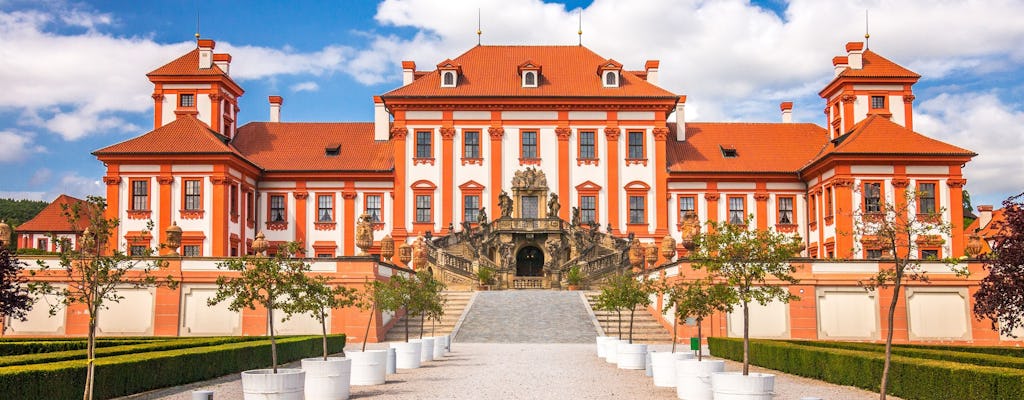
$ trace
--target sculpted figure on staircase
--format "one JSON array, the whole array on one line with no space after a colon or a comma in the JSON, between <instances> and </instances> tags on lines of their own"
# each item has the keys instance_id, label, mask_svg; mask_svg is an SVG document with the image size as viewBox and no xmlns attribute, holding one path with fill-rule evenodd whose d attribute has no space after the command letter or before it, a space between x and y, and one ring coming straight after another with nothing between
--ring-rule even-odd
<instances>
[{"instance_id":1,"label":"sculpted figure on staircase","mask_svg":"<svg viewBox=\"0 0 1024 400\"><path fill-rule=\"evenodd\" d=\"M499 196L499 205L501 218L506 218L511 217L513 210L513 201L504 190L503 190Z\"/></svg>"},{"instance_id":2,"label":"sculpted figure on staircase","mask_svg":"<svg viewBox=\"0 0 1024 400\"><path fill-rule=\"evenodd\" d=\"M560 205L558 199L558 195L554 193L550 193L550 198L547 205L548 207L547 218L556 218L560 209Z\"/></svg>"}]
</instances>

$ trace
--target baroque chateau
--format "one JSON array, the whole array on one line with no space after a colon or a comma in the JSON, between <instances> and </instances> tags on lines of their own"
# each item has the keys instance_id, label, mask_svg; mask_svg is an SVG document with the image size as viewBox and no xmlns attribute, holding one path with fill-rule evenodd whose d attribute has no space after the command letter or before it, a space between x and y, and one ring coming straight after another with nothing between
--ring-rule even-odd
<instances>
[{"instance_id":1,"label":"baroque chateau","mask_svg":"<svg viewBox=\"0 0 1024 400\"><path fill-rule=\"evenodd\" d=\"M294 123L281 118L284 98L269 96L270 120L239 125L238 100L245 90L231 78L231 55L216 52L214 40L200 39L195 49L147 74L153 85L153 130L93 152L104 165L108 216L119 218L118 246L128 252L167 243L169 233L180 229L180 247L160 249L183 282L179 288L144 289L111 308L110 315L131 313L139 322L108 322L107 334L263 334L267 321L256 312L233 313L220 306L207 307L220 259L253 253L253 242L261 233L272 252L276 244L299 241L314 270L354 287L410 269L428 268L452 287L473 286L478 268L493 268L500 288L559 288L569 267L580 265L592 284L623 265L630 246L644 245L648 272L673 279L693 274L686 257L693 234L710 222L726 222L799 236L805 246L795 264L802 282L788 287L801 300L753 306L751 335L763 337L880 340L889 291L867 292L856 283L885 267L887 251L878 239L855 234L858 224L886 211L949 223L953 228L915 236L910 257L928 261L975 254L963 226L963 168L976 153L914 132L914 85L921 76L854 41L821 70L833 69L835 77L819 92L826 126L792 121L792 102L781 103L779 122L686 122L686 95L659 86L659 60L631 67L582 46L479 46L426 68L402 61L402 86L374 97L374 122ZM942 262L922 261L932 284L909 283L897 314L897 341L962 341L996 343L1008 341L969 313L981 271L977 262L968 262L972 277L958 277ZM13 334L82 334L81 316L71 312L40 322L44 315L33 312L34 320L10 323ZM334 310L330 330L361 338L367 311ZM723 315L705 322L712 335L743 335L736 316ZM396 318L384 314L369 336L380 341ZM285 325L285 333L320 329L300 319ZM658 298L650 311L667 327Z\"/></svg>"}]
</instances>

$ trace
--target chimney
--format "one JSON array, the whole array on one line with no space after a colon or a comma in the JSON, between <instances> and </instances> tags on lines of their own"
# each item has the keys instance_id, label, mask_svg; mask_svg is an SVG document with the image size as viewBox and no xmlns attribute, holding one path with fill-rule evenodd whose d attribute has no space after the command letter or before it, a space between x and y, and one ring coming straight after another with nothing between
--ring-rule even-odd
<instances>
[{"instance_id":1,"label":"chimney","mask_svg":"<svg viewBox=\"0 0 1024 400\"><path fill-rule=\"evenodd\" d=\"M390 139L390 117L383 101L379 96L373 96L374 104L374 139L378 141L386 141Z\"/></svg>"},{"instance_id":2,"label":"chimney","mask_svg":"<svg viewBox=\"0 0 1024 400\"><path fill-rule=\"evenodd\" d=\"M403 79L403 86L412 83L415 78L415 72L416 66L414 61L402 61Z\"/></svg>"},{"instance_id":3,"label":"chimney","mask_svg":"<svg viewBox=\"0 0 1024 400\"><path fill-rule=\"evenodd\" d=\"M660 60L648 60L645 64L645 68L647 75L646 79L650 84L658 85L658 72L660 64Z\"/></svg>"},{"instance_id":4,"label":"chimney","mask_svg":"<svg viewBox=\"0 0 1024 400\"><path fill-rule=\"evenodd\" d=\"M686 136L685 115L685 107L686 95L680 96L676 105L675 115L676 121L676 141L685 141Z\"/></svg>"},{"instance_id":5,"label":"chimney","mask_svg":"<svg viewBox=\"0 0 1024 400\"><path fill-rule=\"evenodd\" d=\"M978 217L978 223L979 228L983 229L991 222L993 206L991 205L977 205ZM972 231L968 233L973 233Z\"/></svg>"},{"instance_id":6,"label":"chimney","mask_svg":"<svg viewBox=\"0 0 1024 400\"><path fill-rule=\"evenodd\" d=\"M213 51L215 47L215 41L208 39L198 39L197 44L199 51L199 62L198 69L208 69L212 67L213 63Z\"/></svg>"},{"instance_id":7,"label":"chimney","mask_svg":"<svg viewBox=\"0 0 1024 400\"><path fill-rule=\"evenodd\" d=\"M846 49L848 53L848 59L849 67L854 70L859 70L863 68L863 62L864 42L850 42L846 44Z\"/></svg>"},{"instance_id":8,"label":"chimney","mask_svg":"<svg viewBox=\"0 0 1024 400\"><path fill-rule=\"evenodd\" d=\"M786 102L782 102L780 105L782 120L783 123L792 123L792 110L793 104L790 100Z\"/></svg>"},{"instance_id":9,"label":"chimney","mask_svg":"<svg viewBox=\"0 0 1024 400\"><path fill-rule=\"evenodd\" d=\"M275 123L280 122L281 108L284 99L280 96L269 96L270 110L270 121Z\"/></svg>"},{"instance_id":10,"label":"chimney","mask_svg":"<svg viewBox=\"0 0 1024 400\"><path fill-rule=\"evenodd\" d=\"M232 59L231 55L226 53L219 54L213 54L213 63L219 67L226 75L230 75L230 63Z\"/></svg>"},{"instance_id":11,"label":"chimney","mask_svg":"<svg viewBox=\"0 0 1024 400\"><path fill-rule=\"evenodd\" d=\"M843 72L848 66L848 57L844 56L837 56L833 58L832 62L834 66L834 76L837 76Z\"/></svg>"}]
</instances>

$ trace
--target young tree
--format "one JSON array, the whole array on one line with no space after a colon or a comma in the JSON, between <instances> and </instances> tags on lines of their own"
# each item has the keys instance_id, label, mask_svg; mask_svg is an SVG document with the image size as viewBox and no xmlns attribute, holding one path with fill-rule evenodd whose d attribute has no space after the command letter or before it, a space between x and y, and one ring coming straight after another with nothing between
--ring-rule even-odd
<instances>
[{"instance_id":1,"label":"young tree","mask_svg":"<svg viewBox=\"0 0 1024 400\"><path fill-rule=\"evenodd\" d=\"M22 274L23 268L26 264L18 259L17 255L7 246L0 244L0 321L4 321L6 317L22 321L26 321L27 312L32 309L34 300L28 289L27 280ZM3 325L5 331L8 325ZM0 331L0 336L4 332Z\"/></svg>"},{"instance_id":2,"label":"young tree","mask_svg":"<svg viewBox=\"0 0 1024 400\"><path fill-rule=\"evenodd\" d=\"M1024 326L1024 193L1005 200L1003 204L1004 221L992 247L992 253L984 259L984 267L989 274L980 281L978 290L975 294L974 312L977 318L987 318L992 322L993 330L997 328L1003 334L1012 336L1014 330Z\"/></svg>"},{"instance_id":3,"label":"young tree","mask_svg":"<svg viewBox=\"0 0 1024 400\"><path fill-rule=\"evenodd\" d=\"M689 282L679 281L673 285L666 285L662 291L666 296L663 312L673 312L674 319L673 324L673 337L672 352L675 352L678 323L689 318L694 318L697 326L697 333L698 343L702 342L702 321L717 312L733 312L733 305L737 302L734 291L720 283L716 283L706 279ZM698 361L702 361L702 352L698 349L697 357Z\"/></svg>"},{"instance_id":4,"label":"young tree","mask_svg":"<svg viewBox=\"0 0 1024 400\"><path fill-rule=\"evenodd\" d=\"M80 239L79 246L72 246L69 240L63 237L51 236L54 243L58 243L59 255L59 269L53 272L63 275L61 281L67 285L55 286L48 281L35 281L28 286L31 293L38 295L48 295L57 299L50 309L50 314L54 316L59 309L76 304L82 304L88 313L87 348L87 372L83 398L89 400L93 399L97 317L108 303L116 303L124 298L117 293L119 289L130 287L137 288L165 285L174 288L178 283L170 276L159 278L154 274L166 266L166 262L150 258L154 249L144 248L133 248L130 254L123 252L114 244L108 243L108 239L116 237L119 219L105 219L106 199L89 195L86 202L63 207L63 213L73 228L79 226L79 221L89 221L87 228L75 235ZM51 268L40 259L38 271L31 271L30 275L48 272ZM152 230L152 220L146 229Z\"/></svg>"},{"instance_id":5,"label":"young tree","mask_svg":"<svg viewBox=\"0 0 1024 400\"><path fill-rule=\"evenodd\" d=\"M732 224L725 222L709 222L709 229L707 233L701 233L695 236L696 247L691 256L694 269L705 268L710 278L723 284L743 309L743 375L749 375L749 306L752 301L764 305L774 300L788 302L798 298L775 282L795 284L799 281L791 275L796 271L788 261L800 252L801 239L773 231L748 229L752 219L748 217L743 224Z\"/></svg>"},{"instance_id":6,"label":"young tree","mask_svg":"<svg viewBox=\"0 0 1024 400\"><path fill-rule=\"evenodd\" d=\"M378 311L395 311L399 308L395 286L387 281L365 281L364 290L361 295L357 296L357 306L364 310L369 310L369 316L361 347L361 351L365 352L369 332L373 318Z\"/></svg>"},{"instance_id":7,"label":"young tree","mask_svg":"<svg viewBox=\"0 0 1024 400\"><path fill-rule=\"evenodd\" d=\"M892 294L887 313L886 342L882 375L880 385L880 399L885 400L890 366L895 309L903 290L904 282L911 281L929 282L918 256L918 241L941 241L940 235L950 234L953 225L941 219L943 210L940 209L928 214L917 214L914 205L918 196L915 192L908 190L905 195L894 203L885 201L880 204L879 210L870 212L858 209L854 214L853 236L864 246L871 246L881 251L888 267L880 267L878 272L860 284L871 292L881 288L892 288ZM947 259L956 275L966 275L966 269L955 267L955 260Z\"/></svg>"},{"instance_id":8,"label":"young tree","mask_svg":"<svg viewBox=\"0 0 1024 400\"><path fill-rule=\"evenodd\" d=\"M410 337L409 326L409 320L413 314L414 310L414 304L419 286L418 280L415 275L406 276L402 274L396 274L387 282L386 291L388 299L388 303L394 307L395 311L403 309L406 310L405 337L405 341L408 342Z\"/></svg>"},{"instance_id":9,"label":"young tree","mask_svg":"<svg viewBox=\"0 0 1024 400\"><path fill-rule=\"evenodd\" d=\"M619 287L620 289L621 285L617 281L623 279L623 274L617 273L606 279L605 284L597 298L595 304L596 308L606 311L612 311L616 313L617 317L617 335L621 340L622 328L622 305Z\"/></svg>"},{"instance_id":10,"label":"young tree","mask_svg":"<svg viewBox=\"0 0 1024 400\"><path fill-rule=\"evenodd\" d=\"M650 294L653 292L652 284L645 277L637 278L628 272L623 274L622 278L615 281L620 284L619 292L621 307L629 310L628 340L631 345L633 342L633 332L636 307L645 307L651 304Z\"/></svg>"},{"instance_id":11,"label":"young tree","mask_svg":"<svg viewBox=\"0 0 1024 400\"><path fill-rule=\"evenodd\" d=\"M282 245L272 258L259 255L230 258L218 264L218 268L238 272L237 277L219 276L216 281L218 289L214 297L210 298L207 303L212 306L231 298L229 309L236 312L246 308L255 310L257 304L265 308L269 325L269 335L271 339L272 371L277 374L278 364L274 323L274 311L278 309L285 311L293 308L293 304L296 300L294 294L305 278L304 274L310 269L309 264L291 256L301 249L299 243L291 242Z\"/></svg>"},{"instance_id":12,"label":"young tree","mask_svg":"<svg viewBox=\"0 0 1024 400\"><path fill-rule=\"evenodd\" d=\"M356 290L340 285L332 286L328 277L322 275L314 276L304 276L294 288L295 292L291 295L294 301L284 306L283 310L290 315L306 313L310 313L321 325L322 331L323 359L326 361L328 357L327 335L326 320L332 309L343 308L351 306L356 302Z\"/></svg>"}]
</instances>

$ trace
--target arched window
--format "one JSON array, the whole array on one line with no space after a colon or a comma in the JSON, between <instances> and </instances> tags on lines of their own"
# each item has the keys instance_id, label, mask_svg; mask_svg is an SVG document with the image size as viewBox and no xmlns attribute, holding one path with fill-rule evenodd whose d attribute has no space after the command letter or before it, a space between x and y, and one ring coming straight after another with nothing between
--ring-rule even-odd
<instances>
[{"instance_id":1,"label":"arched window","mask_svg":"<svg viewBox=\"0 0 1024 400\"><path fill-rule=\"evenodd\" d=\"M536 73L531 71L530 72L526 72L524 75L524 86L531 87L533 87L537 86L536 79Z\"/></svg>"},{"instance_id":2,"label":"arched window","mask_svg":"<svg viewBox=\"0 0 1024 400\"><path fill-rule=\"evenodd\" d=\"M613 71L607 71L605 74L605 86L612 87L616 87L617 85L617 77L615 72Z\"/></svg>"},{"instance_id":3,"label":"arched window","mask_svg":"<svg viewBox=\"0 0 1024 400\"><path fill-rule=\"evenodd\" d=\"M442 86L449 87L454 87L455 85L455 76L454 72L450 71L445 71L443 74L443 81Z\"/></svg>"}]
</instances>

